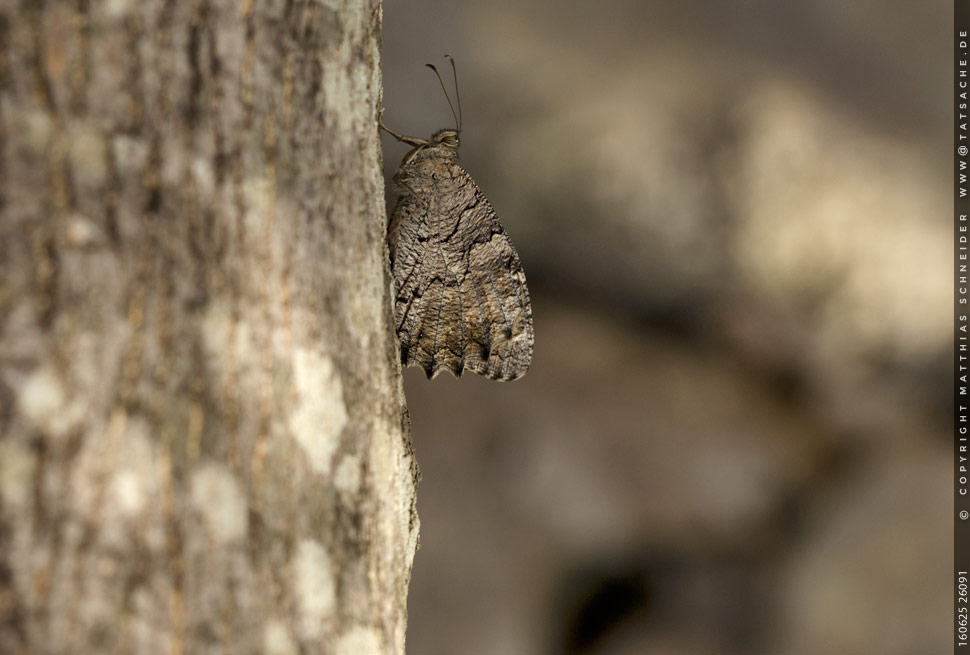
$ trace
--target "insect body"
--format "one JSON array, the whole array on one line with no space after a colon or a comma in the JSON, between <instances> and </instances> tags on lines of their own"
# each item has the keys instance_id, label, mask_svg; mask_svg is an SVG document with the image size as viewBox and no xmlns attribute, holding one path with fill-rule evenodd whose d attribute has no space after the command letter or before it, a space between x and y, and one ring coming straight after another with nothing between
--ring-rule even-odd
<instances>
[{"instance_id":1,"label":"insect body","mask_svg":"<svg viewBox=\"0 0 970 655\"><path fill-rule=\"evenodd\" d=\"M529 368L533 349L533 328L529 296L520 259L490 204L459 162L458 153L461 120L456 116L456 129L439 130L429 139L405 136L392 131L379 121L382 128L401 142L414 146L404 157L393 179L401 191L390 220L388 240L395 291L395 323L404 365L421 365L430 379L444 368L459 377L465 368L495 380L511 380L522 376Z\"/></svg>"}]
</instances>

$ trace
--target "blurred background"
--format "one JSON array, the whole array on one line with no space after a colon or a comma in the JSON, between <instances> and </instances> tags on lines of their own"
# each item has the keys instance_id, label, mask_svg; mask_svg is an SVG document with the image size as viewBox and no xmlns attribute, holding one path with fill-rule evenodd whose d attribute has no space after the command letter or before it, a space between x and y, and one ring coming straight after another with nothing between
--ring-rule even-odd
<instances>
[{"instance_id":1,"label":"blurred background","mask_svg":"<svg viewBox=\"0 0 970 655\"><path fill-rule=\"evenodd\" d=\"M399 132L425 137L454 122L428 61L449 72L444 52L456 58L464 112L462 161L495 208L522 257L532 295L536 350L529 375L510 384L444 374L430 382L414 367L404 376L414 443L423 476L417 497L422 533L410 591L408 650L415 655L823 653L941 654L951 648L949 575L952 560L950 410L951 5L894 0L697 2L614 0L387 1L383 9L384 121ZM384 135L385 169L390 177L407 148Z\"/></svg>"}]
</instances>

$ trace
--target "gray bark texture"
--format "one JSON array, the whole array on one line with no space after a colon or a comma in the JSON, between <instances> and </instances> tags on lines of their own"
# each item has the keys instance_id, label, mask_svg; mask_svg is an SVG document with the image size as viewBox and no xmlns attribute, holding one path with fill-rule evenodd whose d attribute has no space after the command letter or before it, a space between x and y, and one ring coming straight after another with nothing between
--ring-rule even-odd
<instances>
[{"instance_id":1,"label":"gray bark texture","mask_svg":"<svg viewBox=\"0 0 970 655\"><path fill-rule=\"evenodd\" d=\"M414 504L418 473L412 453L391 311L381 159L376 118L380 100L380 2L79 0L68 2L0 2L0 569L0 649L1 653L251 653L404 654L407 589L419 529Z\"/></svg>"}]
</instances>

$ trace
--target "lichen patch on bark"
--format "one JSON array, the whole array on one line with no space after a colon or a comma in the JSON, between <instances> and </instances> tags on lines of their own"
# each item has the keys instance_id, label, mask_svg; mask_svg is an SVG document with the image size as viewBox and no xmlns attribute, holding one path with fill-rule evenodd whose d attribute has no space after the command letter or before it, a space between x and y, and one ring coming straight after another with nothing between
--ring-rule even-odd
<instances>
[{"instance_id":1,"label":"lichen patch on bark","mask_svg":"<svg viewBox=\"0 0 970 655\"><path fill-rule=\"evenodd\" d=\"M325 548L318 542L311 539L303 539L299 545L292 566L301 622L301 628L305 637L311 639L320 635L324 628L323 622L333 614L336 601L336 593L331 559Z\"/></svg>"},{"instance_id":2,"label":"lichen patch on bark","mask_svg":"<svg viewBox=\"0 0 970 655\"><path fill-rule=\"evenodd\" d=\"M316 473L327 475L331 472L332 457L339 444L339 437L348 420L341 380L334 368L332 360L327 356L305 349L296 349L293 358L293 374L297 405L291 413L289 425L294 437L305 453L309 464Z\"/></svg>"}]
</instances>

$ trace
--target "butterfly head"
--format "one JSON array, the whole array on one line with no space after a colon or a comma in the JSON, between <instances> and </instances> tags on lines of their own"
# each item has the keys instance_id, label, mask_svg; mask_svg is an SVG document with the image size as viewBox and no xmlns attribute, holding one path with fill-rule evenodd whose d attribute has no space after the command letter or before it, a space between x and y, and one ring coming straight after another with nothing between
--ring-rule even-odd
<instances>
[{"instance_id":1,"label":"butterfly head","mask_svg":"<svg viewBox=\"0 0 970 655\"><path fill-rule=\"evenodd\" d=\"M434 133L431 139L434 144L440 144L448 147L457 149L459 146L459 131L454 129L443 129Z\"/></svg>"},{"instance_id":2,"label":"butterfly head","mask_svg":"<svg viewBox=\"0 0 970 655\"><path fill-rule=\"evenodd\" d=\"M458 113L455 112L455 108L451 101L442 79L436 67L431 64L426 64L435 74L438 79L454 118L455 118L456 129L445 129L439 130L432 135L431 141L436 145L440 144L457 150L459 146L459 136L462 125L460 96L458 90L457 77L457 73L453 58L449 55L443 55L450 61L453 71L456 97L458 105Z\"/></svg>"}]
</instances>

